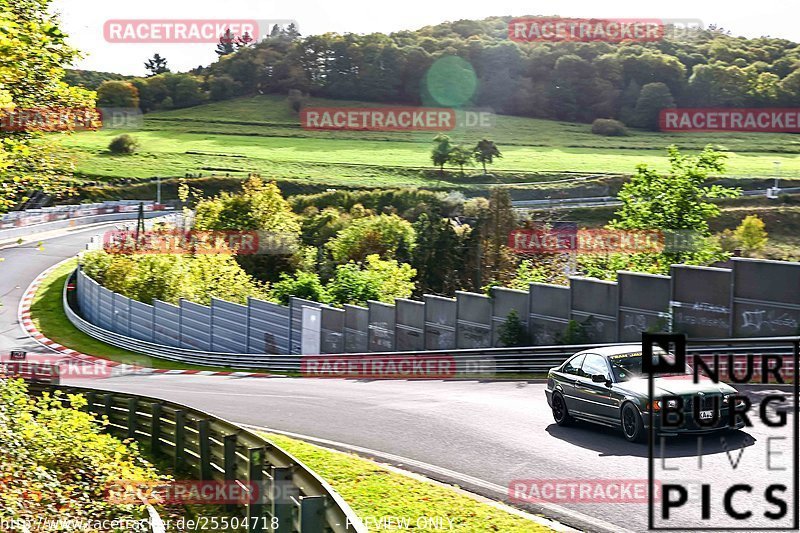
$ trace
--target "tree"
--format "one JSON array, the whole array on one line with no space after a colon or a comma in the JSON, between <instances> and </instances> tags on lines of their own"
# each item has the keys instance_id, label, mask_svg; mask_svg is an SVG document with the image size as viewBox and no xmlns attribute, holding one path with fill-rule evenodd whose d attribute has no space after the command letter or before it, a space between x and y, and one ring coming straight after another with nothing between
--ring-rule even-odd
<instances>
[{"instance_id":1,"label":"tree","mask_svg":"<svg viewBox=\"0 0 800 533\"><path fill-rule=\"evenodd\" d=\"M659 129L659 117L662 109L671 108L675 108L675 102L669 89L664 83L657 82L645 84L642 88L633 115L633 123L636 127L657 130Z\"/></svg>"},{"instance_id":2,"label":"tree","mask_svg":"<svg viewBox=\"0 0 800 533\"><path fill-rule=\"evenodd\" d=\"M253 176L244 182L242 193L237 195L224 192L212 199L202 200L196 205L194 227L199 230L265 230L273 233L297 236L300 232L300 224L299 217L292 210L290 205L283 197L276 183L272 182L265 183L261 178Z\"/></svg>"},{"instance_id":3,"label":"tree","mask_svg":"<svg viewBox=\"0 0 800 533\"><path fill-rule=\"evenodd\" d=\"M501 153L493 141L487 139L483 139L478 142L473 150L474 159L478 162L483 165L484 176L487 172L486 164L492 164L494 158L503 158Z\"/></svg>"},{"instance_id":4,"label":"tree","mask_svg":"<svg viewBox=\"0 0 800 533\"><path fill-rule=\"evenodd\" d=\"M322 303L328 303L330 298L317 273L299 270L292 275L283 272L279 281L273 283L271 291L271 297L283 305L288 305L291 297L301 298Z\"/></svg>"},{"instance_id":5,"label":"tree","mask_svg":"<svg viewBox=\"0 0 800 533\"><path fill-rule=\"evenodd\" d=\"M459 288L460 273L464 271L462 237L456 232L450 219L433 217L423 212L414 224L414 229L417 236L416 245L413 250L411 264L417 272L417 293L451 294Z\"/></svg>"},{"instance_id":6,"label":"tree","mask_svg":"<svg viewBox=\"0 0 800 533\"><path fill-rule=\"evenodd\" d=\"M236 85L233 79L229 76L225 75L211 77L209 83L210 99L214 101L226 100L233 97L237 91Z\"/></svg>"},{"instance_id":7,"label":"tree","mask_svg":"<svg viewBox=\"0 0 800 533\"><path fill-rule=\"evenodd\" d=\"M449 161L452 148L449 136L443 134L439 134L433 139L434 145L431 155L431 159L434 165L440 167L440 173L443 173L443 167Z\"/></svg>"},{"instance_id":8,"label":"tree","mask_svg":"<svg viewBox=\"0 0 800 533\"><path fill-rule=\"evenodd\" d=\"M482 241L482 254L481 261L483 284L488 286L494 282L499 282L505 285L513 279L516 263L516 259L508 245L509 234L516 228L516 219L512 207L510 194L507 189L493 188L490 193L488 211L485 219L480 222Z\"/></svg>"},{"instance_id":9,"label":"tree","mask_svg":"<svg viewBox=\"0 0 800 533\"><path fill-rule=\"evenodd\" d=\"M92 110L95 106L94 92L82 88L69 86L63 80L65 74L64 67L70 65L78 56L78 52L66 44L67 36L60 30L58 17L51 14L51 0L0 0L0 48L2 52L0 63L0 119L13 109L69 108ZM21 202L26 201L34 191L43 191L58 198L70 195L71 163L63 156L57 140L38 131L0 131L0 214Z\"/></svg>"},{"instance_id":10,"label":"tree","mask_svg":"<svg viewBox=\"0 0 800 533\"><path fill-rule=\"evenodd\" d=\"M370 255L374 254L382 258L391 259L407 260L416 243L416 233L411 223L394 214L388 215L382 214L377 216L369 216L355 219L351 224L342 230L326 244L326 248L330 250L333 260L338 263L344 263L350 261L363 261Z\"/></svg>"},{"instance_id":11,"label":"tree","mask_svg":"<svg viewBox=\"0 0 800 533\"><path fill-rule=\"evenodd\" d=\"M744 218L740 224L734 231L734 238L746 253L750 254L761 251L766 245L768 241L768 235L765 229L765 224L762 219L755 215L749 215Z\"/></svg>"},{"instance_id":12,"label":"tree","mask_svg":"<svg viewBox=\"0 0 800 533\"><path fill-rule=\"evenodd\" d=\"M327 288L328 293L334 302L342 304L366 305L368 300L374 300L393 304L396 298L408 298L413 293L414 287L413 279L417 272L410 265L392 260L382 260L376 253L367 257L364 262L350 262L346 264L337 266L335 274Z\"/></svg>"},{"instance_id":13,"label":"tree","mask_svg":"<svg viewBox=\"0 0 800 533\"><path fill-rule=\"evenodd\" d=\"M463 145L456 145L449 151L448 160L451 164L459 166L461 174L464 175L464 165L472 165L473 159L473 151Z\"/></svg>"},{"instance_id":14,"label":"tree","mask_svg":"<svg viewBox=\"0 0 800 533\"><path fill-rule=\"evenodd\" d=\"M151 73L147 77L165 73L170 71L167 66L167 60L159 55L158 53L155 53L153 57L147 60L144 64L145 68Z\"/></svg>"},{"instance_id":15,"label":"tree","mask_svg":"<svg viewBox=\"0 0 800 533\"><path fill-rule=\"evenodd\" d=\"M97 107L134 108L139 108L139 96L137 88L129 82L125 81L104 81L97 90Z\"/></svg>"},{"instance_id":16,"label":"tree","mask_svg":"<svg viewBox=\"0 0 800 533\"><path fill-rule=\"evenodd\" d=\"M222 57L233 53L236 49L234 45L236 41L236 37L234 33L228 27L224 34L220 36L219 42L216 47L215 53L220 57Z\"/></svg>"},{"instance_id":17,"label":"tree","mask_svg":"<svg viewBox=\"0 0 800 533\"><path fill-rule=\"evenodd\" d=\"M250 32L246 32L242 35L237 37L235 43L236 49L238 50L245 47L250 46L254 42L254 38L248 33Z\"/></svg>"},{"instance_id":18,"label":"tree","mask_svg":"<svg viewBox=\"0 0 800 533\"><path fill-rule=\"evenodd\" d=\"M581 267L586 274L603 279L615 279L617 270L667 274L671 265L679 263L704 265L727 257L719 247L719 243L710 238L709 220L718 216L720 212L719 204L708 201L717 198L731 198L739 195L741 190L706 184L710 175L724 172L725 154L715 151L709 145L697 156L682 155L674 145L668 148L670 170L666 173L661 173L641 163L630 180L622 186L617 198L622 204L608 225L608 229L629 230L660 230L667 245L662 251L624 254L614 253L603 256L591 255L580 256ZM691 244L685 249L671 247L670 242L674 237L685 239Z\"/></svg>"}]
</instances>

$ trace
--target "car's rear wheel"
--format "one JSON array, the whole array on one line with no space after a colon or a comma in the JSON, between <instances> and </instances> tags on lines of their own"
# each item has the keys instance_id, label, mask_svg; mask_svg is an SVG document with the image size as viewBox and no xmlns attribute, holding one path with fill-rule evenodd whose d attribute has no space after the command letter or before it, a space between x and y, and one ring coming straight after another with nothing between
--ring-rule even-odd
<instances>
[{"instance_id":1,"label":"car's rear wheel","mask_svg":"<svg viewBox=\"0 0 800 533\"><path fill-rule=\"evenodd\" d=\"M643 421L638 409L631 403L625 403L621 413L621 420L622 430L625 437L629 442L643 442L645 439L645 431Z\"/></svg>"},{"instance_id":2,"label":"car's rear wheel","mask_svg":"<svg viewBox=\"0 0 800 533\"><path fill-rule=\"evenodd\" d=\"M552 399L552 413L557 425L562 426L570 425L574 420L569 414L564 397L560 392L554 392Z\"/></svg>"}]
</instances>

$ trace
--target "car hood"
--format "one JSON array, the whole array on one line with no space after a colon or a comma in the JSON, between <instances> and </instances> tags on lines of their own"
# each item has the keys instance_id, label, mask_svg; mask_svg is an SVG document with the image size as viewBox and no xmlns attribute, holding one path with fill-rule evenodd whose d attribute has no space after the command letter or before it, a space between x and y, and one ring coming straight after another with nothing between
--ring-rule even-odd
<instances>
[{"instance_id":1,"label":"car hood","mask_svg":"<svg viewBox=\"0 0 800 533\"><path fill-rule=\"evenodd\" d=\"M655 397L660 397L666 395L673 395L677 396L697 394L701 392L707 394L714 394L716 393L727 394L737 393L736 389L731 386L721 382L716 383L709 379L701 377L697 383L693 382L693 375L678 375L654 378L654 393ZM647 397L648 393L648 379L644 378L637 378L629 381L616 384L619 389L641 396Z\"/></svg>"}]
</instances>

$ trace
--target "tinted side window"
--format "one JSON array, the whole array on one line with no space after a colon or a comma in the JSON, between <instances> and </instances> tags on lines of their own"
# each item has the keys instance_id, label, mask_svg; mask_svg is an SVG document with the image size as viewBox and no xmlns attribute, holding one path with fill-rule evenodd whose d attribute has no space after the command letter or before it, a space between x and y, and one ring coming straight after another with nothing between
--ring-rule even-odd
<instances>
[{"instance_id":1,"label":"tinted side window","mask_svg":"<svg viewBox=\"0 0 800 533\"><path fill-rule=\"evenodd\" d=\"M567 374L578 375L580 368L585 356L582 354L574 357L565 364L562 371Z\"/></svg>"},{"instance_id":2,"label":"tinted side window","mask_svg":"<svg viewBox=\"0 0 800 533\"><path fill-rule=\"evenodd\" d=\"M594 354L588 354L584 360L581 369L580 375L589 378L593 375L598 374L609 376L609 372L607 363L604 357Z\"/></svg>"}]
</instances>

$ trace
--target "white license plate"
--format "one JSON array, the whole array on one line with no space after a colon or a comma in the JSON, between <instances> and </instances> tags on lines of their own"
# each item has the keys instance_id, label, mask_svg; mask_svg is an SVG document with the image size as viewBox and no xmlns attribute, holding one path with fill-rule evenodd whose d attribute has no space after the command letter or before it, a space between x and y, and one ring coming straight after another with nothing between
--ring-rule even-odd
<instances>
[{"instance_id":1,"label":"white license plate","mask_svg":"<svg viewBox=\"0 0 800 533\"><path fill-rule=\"evenodd\" d=\"M713 417L713 411L711 410L703 410L705 411L700 411L700 419L703 420L712 419Z\"/></svg>"}]
</instances>

